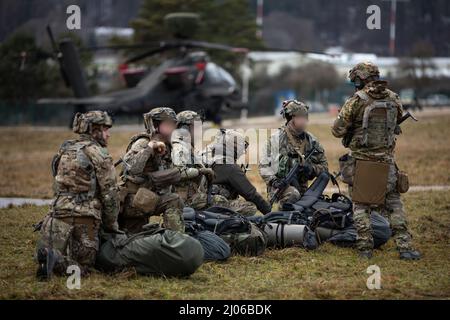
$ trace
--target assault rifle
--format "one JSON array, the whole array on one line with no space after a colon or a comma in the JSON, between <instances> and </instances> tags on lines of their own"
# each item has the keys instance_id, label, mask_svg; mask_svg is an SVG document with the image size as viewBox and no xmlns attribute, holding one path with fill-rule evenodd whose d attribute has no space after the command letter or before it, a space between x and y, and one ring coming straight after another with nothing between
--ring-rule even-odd
<instances>
[{"instance_id":1,"label":"assault rifle","mask_svg":"<svg viewBox=\"0 0 450 320\"><path fill-rule=\"evenodd\" d=\"M287 175L281 182L281 186L277 189L273 195L270 200L270 205L272 206L274 202L279 201L279 200L283 192L292 184L296 182L299 174L303 169L303 166L309 159L317 150L317 148L315 142L312 142L312 147L307 154L306 153L303 157L302 156L303 160L300 164L300 161L296 163L292 169L291 169Z\"/></svg>"}]
</instances>

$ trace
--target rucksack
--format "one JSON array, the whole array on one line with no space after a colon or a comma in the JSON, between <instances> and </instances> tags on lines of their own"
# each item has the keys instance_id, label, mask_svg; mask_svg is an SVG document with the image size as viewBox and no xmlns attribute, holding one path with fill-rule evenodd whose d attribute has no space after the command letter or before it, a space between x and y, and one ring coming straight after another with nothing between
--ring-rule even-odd
<instances>
[{"instance_id":1,"label":"rucksack","mask_svg":"<svg viewBox=\"0 0 450 320\"><path fill-rule=\"evenodd\" d=\"M200 225L206 230L210 231L218 235L229 244L232 253L236 254L256 256L262 254L265 250L267 243L267 239L265 233L252 223L246 217L242 216L230 209L219 207L213 207L203 211L196 211L191 208L184 208L183 214L186 226L193 221Z\"/></svg>"},{"instance_id":2,"label":"rucksack","mask_svg":"<svg viewBox=\"0 0 450 320\"><path fill-rule=\"evenodd\" d=\"M185 232L199 241L203 248L204 252L204 261L222 261L228 259L231 254L231 249L229 245L220 237L214 233L210 231L204 229L202 225L199 224L194 221L187 221L185 224Z\"/></svg>"},{"instance_id":3,"label":"rucksack","mask_svg":"<svg viewBox=\"0 0 450 320\"><path fill-rule=\"evenodd\" d=\"M129 236L121 234L104 234L102 243L99 250L96 261L96 267L101 270L107 272L118 272L129 267L134 267L137 273L145 275L178 276L187 276L195 272L203 262L204 254L203 248L199 241L188 235L166 229L155 227L129 237Z\"/></svg>"},{"instance_id":4,"label":"rucksack","mask_svg":"<svg viewBox=\"0 0 450 320\"><path fill-rule=\"evenodd\" d=\"M391 147L395 140L395 131L397 124L397 115L398 111L395 107L393 102L388 99L386 100L375 100L368 95L365 91L361 90L356 92L356 95L364 101L365 105L361 130L354 133L354 137L358 140L359 145L367 148L384 146Z\"/></svg>"}]
</instances>

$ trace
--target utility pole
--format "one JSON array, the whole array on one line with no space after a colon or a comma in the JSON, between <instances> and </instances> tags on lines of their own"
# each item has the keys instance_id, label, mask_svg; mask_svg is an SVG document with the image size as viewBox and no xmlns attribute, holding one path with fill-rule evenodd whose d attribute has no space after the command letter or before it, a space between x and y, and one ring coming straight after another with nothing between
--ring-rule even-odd
<instances>
[{"instance_id":1,"label":"utility pole","mask_svg":"<svg viewBox=\"0 0 450 320\"><path fill-rule=\"evenodd\" d=\"M256 19L257 29L256 36L261 39L263 35L263 14L264 0L257 0L257 14Z\"/></svg>"},{"instance_id":2,"label":"utility pole","mask_svg":"<svg viewBox=\"0 0 450 320\"><path fill-rule=\"evenodd\" d=\"M396 17L397 5L397 1L408 2L410 1L408 0L383 0L385 1L389 1L391 2L390 21L390 28L389 47L389 51L391 56L395 56L396 33Z\"/></svg>"}]
</instances>

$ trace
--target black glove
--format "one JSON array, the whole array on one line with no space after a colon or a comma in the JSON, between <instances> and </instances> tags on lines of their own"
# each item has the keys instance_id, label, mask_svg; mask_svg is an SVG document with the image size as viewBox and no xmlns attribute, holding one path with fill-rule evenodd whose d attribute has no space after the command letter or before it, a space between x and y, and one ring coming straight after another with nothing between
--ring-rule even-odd
<instances>
[{"instance_id":1,"label":"black glove","mask_svg":"<svg viewBox=\"0 0 450 320\"><path fill-rule=\"evenodd\" d=\"M273 181L271 185L273 188L278 189L282 188L284 185L284 183L282 179L277 179Z\"/></svg>"},{"instance_id":2,"label":"black glove","mask_svg":"<svg viewBox=\"0 0 450 320\"><path fill-rule=\"evenodd\" d=\"M302 170L302 174L308 179L312 179L314 176L314 171L312 166L310 165L312 164L304 164Z\"/></svg>"}]
</instances>

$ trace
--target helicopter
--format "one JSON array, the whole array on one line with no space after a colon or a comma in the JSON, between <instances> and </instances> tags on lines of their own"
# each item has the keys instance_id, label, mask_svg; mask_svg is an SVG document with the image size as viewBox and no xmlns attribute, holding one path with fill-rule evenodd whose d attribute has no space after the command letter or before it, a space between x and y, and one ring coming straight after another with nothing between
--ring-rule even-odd
<instances>
[{"instance_id":1,"label":"helicopter","mask_svg":"<svg viewBox=\"0 0 450 320\"><path fill-rule=\"evenodd\" d=\"M65 84L73 90L75 96L71 98L44 98L38 100L38 104L70 105L74 107L74 113L92 110L101 110L106 111L115 117L123 115L140 116L155 107L164 106L170 106L177 112L187 109L195 111L203 115L204 119L220 124L224 112L243 109L248 106L243 101L240 87L231 74L222 67L211 60L209 56L204 50L221 50L244 55L249 51L245 48L238 48L222 44L191 40L187 38L192 35L200 16L194 13L172 13L165 17L166 26L173 33L174 39L160 42L115 46L94 47L90 50L113 50L146 49L148 50L128 59L119 67L120 72L127 85L125 89L103 94L91 96L88 89L86 77L79 58L79 53L72 39L64 39L56 43L51 28L47 25L47 30L53 49L53 58L58 61ZM158 65L144 71L136 71L129 69L128 65L169 51L173 54Z\"/></svg>"}]
</instances>

